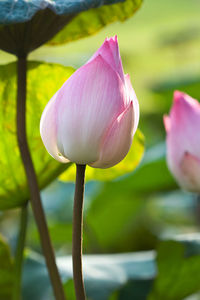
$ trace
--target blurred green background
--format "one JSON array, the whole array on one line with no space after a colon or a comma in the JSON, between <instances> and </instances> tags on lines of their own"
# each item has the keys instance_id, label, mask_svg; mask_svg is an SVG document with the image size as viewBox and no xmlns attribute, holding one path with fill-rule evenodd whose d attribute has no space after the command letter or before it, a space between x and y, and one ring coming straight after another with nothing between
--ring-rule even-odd
<instances>
[{"instance_id":1,"label":"blurred green background","mask_svg":"<svg viewBox=\"0 0 200 300\"><path fill-rule=\"evenodd\" d=\"M137 299L175 300L186 299L187 295L196 294L192 299L200 299L196 293L200 290L200 263L199 254L200 250L199 217L197 213L198 201L196 196L179 190L166 165L165 150L165 133L162 120L163 114L168 113L172 103L173 91L177 89L185 92L200 100L200 0L171 0L167 1L146 0L135 16L123 23L115 23L106 27L95 35L61 46L43 46L30 55L29 60L43 61L60 64L77 68L86 62L107 37L117 34L125 73L129 73L140 104L141 115L139 127L145 137L145 153L141 163L134 171L110 181L88 181L86 185L86 192L84 212L84 254L102 254L125 253L139 251L148 251L133 259L128 256L122 256L123 263L118 271L113 268L110 274L106 272L93 283L91 276L97 274L99 270L87 274L88 285L88 292L94 300ZM51 236L57 255L67 255L71 253L72 224L72 212L74 183L63 181L66 177L62 176L42 191L42 197L48 221ZM41 288L30 291L30 281L39 284L37 280L44 271L44 266L39 264L40 260L35 254L27 250L28 259L25 268L25 274L30 274L29 282L25 277L24 292L25 300L47 299L46 293L40 296ZM15 248L17 232L18 210L12 210L0 214L0 230L10 243L12 249ZM31 215L28 226L27 247L38 253L41 251L36 227ZM14 61L14 57L1 52L0 63L3 64ZM99 281L105 286L106 293L98 297L97 293ZM122 280L113 276L117 272L124 272L126 280ZM112 258L103 256L102 267L106 270L106 259L110 262ZM41 285L49 290L48 279L41 280ZM150 251L158 248L157 267L155 267L155 253ZM109 277L107 284L99 279ZM71 281L66 282L66 290L70 287ZM69 271L64 270L66 278ZM152 282L157 273L156 282ZM133 267L128 272L128 265ZM123 262L127 260L128 264Z\"/></svg>"}]
</instances>

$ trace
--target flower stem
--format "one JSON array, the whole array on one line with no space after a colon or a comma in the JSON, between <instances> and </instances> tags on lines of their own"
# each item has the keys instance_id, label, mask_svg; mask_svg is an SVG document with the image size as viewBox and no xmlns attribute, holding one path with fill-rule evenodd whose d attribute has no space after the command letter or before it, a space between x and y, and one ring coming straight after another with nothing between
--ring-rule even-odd
<instances>
[{"instance_id":1,"label":"flower stem","mask_svg":"<svg viewBox=\"0 0 200 300\"><path fill-rule=\"evenodd\" d=\"M12 300L19 300L22 298L21 291L22 293L21 287L22 289L22 273L23 259L24 249L26 234L27 227L28 213L28 208L26 203L21 209L20 223L20 227L18 236L17 247L15 256L14 267L14 282L13 291L12 289L13 295Z\"/></svg>"},{"instance_id":2,"label":"flower stem","mask_svg":"<svg viewBox=\"0 0 200 300\"><path fill-rule=\"evenodd\" d=\"M84 300L86 299L84 286L83 280L82 267L82 248L83 214L83 204L84 192L85 170L86 166L84 165L78 165L77 163L76 168L76 177L75 194L74 199L73 222L73 241L72 246L73 268L73 273L75 289L76 296L77 300Z\"/></svg>"},{"instance_id":3,"label":"flower stem","mask_svg":"<svg viewBox=\"0 0 200 300\"><path fill-rule=\"evenodd\" d=\"M39 188L36 175L30 153L27 140L26 133L26 83L27 63L26 56L21 56L23 57L18 57L17 70L17 121L17 133L18 143L24 167L26 174L30 192L30 198L34 216L35 218L39 233L42 247L50 277L55 297L56 300L66 300L65 296L64 291L57 267L53 250L51 243L47 225L41 201Z\"/></svg>"}]
</instances>

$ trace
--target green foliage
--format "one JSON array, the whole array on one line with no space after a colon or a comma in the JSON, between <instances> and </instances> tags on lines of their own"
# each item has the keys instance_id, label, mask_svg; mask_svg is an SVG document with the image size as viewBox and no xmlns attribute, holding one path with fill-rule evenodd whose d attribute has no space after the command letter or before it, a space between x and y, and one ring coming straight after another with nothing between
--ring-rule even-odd
<instances>
[{"instance_id":1,"label":"green foliage","mask_svg":"<svg viewBox=\"0 0 200 300\"><path fill-rule=\"evenodd\" d=\"M153 279L152 277L152 280L148 279L141 280L129 281L126 285L122 286L119 290L113 293L109 300L130 300L134 299L139 300L146 300L150 291L152 287Z\"/></svg>"},{"instance_id":2,"label":"green foliage","mask_svg":"<svg viewBox=\"0 0 200 300\"><path fill-rule=\"evenodd\" d=\"M156 245L158 238L153 229L154 225L153 217L159 225L156 231L158 235L161 228L161 219L164 223L163 215L164 211L160 220L158 216L161 209L152 201L158 197L154 195L157 191L164 192L178 188L166 165L165 154L165 144L163 143L147 150L141 163L134 171L113 181L104 183L94 182L89 181L86 185L84 212L84 253L109 253L150 249ZM74 185L61 182L55 182L42 193L47 216L49 216L49 229L55 245L58 249L63 246L63 236L65 236L65 248L69 251L71 250L73 195L74 191ZM32 230L28 237L39 244L39 240L35 229L31 226ZM96 171L109 174L110 169L104 170L93 169ZM164 196L159 195L161 199L166 202ZM177 194L173 197L177 198ZM53 201L56 197L57 201ZM88 167L87 171L90 171Z\"/></svg>"},{"instance_id":3,"label":"green foliage","mask_svg":"<svg viewBox=\"0 0 200 300\"><path fill-rule=\"evenodd\" d=\"M149 252L120 254L114 255L88 255L83 258L83 267L86 289L88 300L106 300L116 291L122 290L124 288L128 285L133 287L136 282L140 282L142 291L142 281L150 282L155 275L156 270L155 269L154 252L150 251ZM46 299L52 300L52 292L49 287L49 280L44 262L41 256L30 251L28 257L25 262L24 275L24 284L23 293L24 299L35 300L35 299L39 300ZM69 300L74 300L73 284L72 279L71 256L57 258L57 261L66 290L67 296ZM132 300L129 296L126 300ZM145 298L140 299L144 300Z\"/></svg>"},{"instance_id":4,"label":"green foliage","mask_svg":"<svg viewBox=\"0 0 200 300\"><path fill-rule=\"evenodd\" d=\"M141 300L155 300L159 299L168 300L181 300L192 294L200 291L199 283L200 277L199 271L200 263L200 251L199 234L189 234L177 239L164 241L160 243L156 260L157 266L155 266L154 257L154 253L150 251L144 252L110 255L86 255L84 258L84 272L87 294L90 300L124 300L140 299ZM43 260L40 256L30 252L28 258L25 264L24 277L24 298L30 300L35 299L39 300L45 298L52 299L50 296L49 282ZM65 287L70 299L73 298L73 283L71 279L71 257L60 257L57 261L61 272ZM153 284L156 273L158 274ZM32 287L37 286L37 289Z\"/></svg>"},{"instance_id":5,"label":"green foliage","mask_svg":"<svg viewBox=\"0 0 200 300\"><path fill-rule=\"evenodd\" d=\"M111 5L107 5L87 11L81 13L74 17L70 23L53 38L50 42L52 45L64 43L79 39L95 33L108 24L118 21L122 22L131 17L140 6L142 4L142 0L125 0L124 2Z\"/></svg>"},{"instance_id":6,"label":"green foliage","mask_svg":"<svg viewBox=\"0 0 200 300\"><path fill-rule=\"evenodd\" d=\"M119 180L105 183L94 197L87 211L85 219L85 230L88 230L88 238L92 235L97 240L96 248L92 249L92 244L95 244L94 240L88 239L88 250L100 252L115 252L130 251L142 249L149 249L155 246L157 238L151 230L151 217L148 215L146 198L158 191L164 191L178 188L166 165L165 154L165 145L162 144L156 147L153 147L147 151L142 162L135 171L128 175L123 177Z\"/></svg>"},{"instance_id":7,"label":"green foliage","mask_svg":"<svg viewBox=\"0 0 200 300\"><path fill-rule=\"evenodd\" d=\"M119 291L115 291L110 297L109 300L117 300L119 296Z\"/></svg>"},{"instance_id":8,"label":"green foliage","mask_svg":"<svg viewBox=\"0 0 200 300\"><path fill-rule=\"evenodd\" d=\"M200 290L199 281L200 283L200 249L198 239L191 242L193 236L188 235L188 239L185 243L178 241L166 241L161 243L158 249L157 261L158 267L158 276L154 284L153 290L148 299L151 300L163 299L164 300L180 300ZM194 253L191 253L191 248L195 249Z\"/></svg>"},{"instance_id":9,"label":"green foliage","mask_svg":"<svg viewBox=\"0 0 200 300\"><path fill-rule=\"evenodd\" d=\"M159 107L159 104L162 103L162 104L161 108L163 112L168 113L172 104L173 94L175 90L179 90L184 92L190 95L194 98L200 100L200 93L199 89L200 79L200 75L198 74L199 75L187 76L189 77L183 76L178 76L175 78L168 78L168 77L163 80L159 80L152 85L151 89L154 95L156 105Z\"/></svg>"},{"instance_id":10,"label":"green foliage","mask_svg":"<svg viewBox=\"0 0 200 300\"><path fill-rule=\"evenodd\" d=\"M164 191L176 189L178 187L174 179L167 166L166 159L166 149L165 142L156 145L147 149L141 164L139 166L126 180L126 178L122 181L122 185L127 188L132 190L135 193L142 193L142 194L154 192Z\"/></svg>"},{"instance_id":11,"label":"green foliage","mask_svg":"<svg viewBox=\"0 0 200 300\"><path fill-rule=\"evenodd\" d=\"M137 196L125 187L123 189L116 186L109 185L98 194L95 197L87 211L85 219L85 228L84 228L86 236L86 249L91 252L102 253L110 253L141 250L154 248L158 237L151 231L150 221L146 213L146 203L143 198Z\"/></svg>"},{"instance_id":12,"label":"green foliage","mask_svg":"<svg viewBox=\"0 0 200 300\"><path fill-rule=\"evenodd\" d=\"M13 278L14 280L13 273L13 263L11 257L10 250L7 244L0 235L0 299L5 300L11 300L12 298L12 292Z\"/></svg>"},{"instance_id":13,"label":"green foliage","mask_svg":"<svg viewBox=\"0 0 200 300\"><path fill-rule=\"evenodd\" d=\"M64 290L68 300L76 300L75 291L73 279L71 279L64 283Z\"/></svg>"},{"instance_id":14,"label":"green foliage","mask_svg":"<svg viewBox=\"0 0 200 300\"><path fill-rule=\"evenodd\" d=\"M143 155L144 151L144 138L142 134L138 129L134 137L133 143L129 152L127 156L118 164L111 168L105 169L98 169L87 166L86 173L86 180L96 180L107 181L112 180L118 177L126 174L133 171L136 168L140 161ZM76 170L74 164L68 168L66 172L63 173L60 177L61 180L66 181L73 181L74 183Z\"/></svg>"},{"instance_id":15,"label":"green foliage","mask_svg":"<svg viewBox=\"0 0 200 300\"><path fill-rule=\"evenodd\" d=\"M98 197L104 198L109 197L110 193L114 198L121 195L121 197L128 195L150 195L150 193L154 193L160 191L165 191L170 190L177 189L177 185L167 167L166 162L166 156L165 143L161 143L153 147L151 147L147 150L141 163L133 172L123 177L116 181L105 183L101 191L101 195Z\"/></svg>"},{"instance_id":16,"label":"green foliage","mask_svg":"<svg viewBox=\"0 0 200 300\"><path fill-rule=\"evenodd\" d=\"M0 127L0 168L2 171L0 175L0 209L3 210L19 206L29 199L29 194L26 179L17 143L15 117L16 119L16 63L6 65L0 66ZM28 66L27 93L27 122L28 140L39 182L40 188L44 187L61 173L69 165L63 165L55 161L47 152L41 140L39 130L39 124L41 115L44 108L47 103L54 94L61 86L68 77L73 73L73 69L53 64L46 64L30 62Z\"/></svg>"}]
</instances>

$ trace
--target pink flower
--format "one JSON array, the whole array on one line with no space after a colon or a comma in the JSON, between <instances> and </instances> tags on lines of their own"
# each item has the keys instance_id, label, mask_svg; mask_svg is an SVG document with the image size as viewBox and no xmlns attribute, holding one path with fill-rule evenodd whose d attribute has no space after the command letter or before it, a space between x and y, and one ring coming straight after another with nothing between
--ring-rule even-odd
<instances>
[{"instance_id":1,"label":"pink flower","mask_svg":"<svg viewBox=\"0 0 200 300\"><path fill-rule=\"evenodd\" d=\"M164 122L167 134L167 159L169 168L180 185L184 189L195 192L200 192L200 103L186 94L176 91L174 94L174 101L173 106L170 112L170 116L164 116Z\"/></svg>"},{"instance_id":2,"label":"pink flower","mask_svg":"<svg viewBox=\"0 0 200 300\"><path fill-rule=\"evenodd\" d=\"M71 161L80 164L88 164L93 167L102 168L106 168L111 167L118 163L125 157L129 150L132 142L133 136L137 128L139 119L139 107L138 102L130 81L129 75L124 75L123 69L119 52L117 37L105 39L103 44L87 63L77 70L64 84L52 98L47 105L41 117L40 130L43 142L48 152L57 160L64 163Z\"/></svg>"}]
</instances>

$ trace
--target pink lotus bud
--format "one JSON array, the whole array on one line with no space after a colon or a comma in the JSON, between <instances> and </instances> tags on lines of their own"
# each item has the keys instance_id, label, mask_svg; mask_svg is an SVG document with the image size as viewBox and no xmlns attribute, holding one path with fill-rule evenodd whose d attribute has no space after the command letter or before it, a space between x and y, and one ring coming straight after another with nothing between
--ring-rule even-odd
<instances>
[{"instance_id":1,"label":"pink lotus bud","mask_svg":"<svg viewBox=\"0 0 200 300\"><path fill-rule=\"evenodd\" d=\"M88 62L76 71L64 84L52 98L47 105L41 117L40 130L43 142L48 152L57 160L61 162L74 162L78 164L88 164L93 167L102 168L106 168L111 167L118 163L125 157L129 150L132 142L133 136L137 128L139 119L139 107L138 102L130 81L129 75L124 75L123 69L119 52L117 37L106 39L103 44Z\"/></svg>"},{"instance_id":2,"label":"pink lotus bud","mask_svg":"<svg viewBox=\"0 0 200 300\"><path fill-rule=\"evenodd\" d=\"M167 159L169 168L180 185L184 189L195 192L200 193L200 103L186 94L176 91L174 94L174 101L173 106L170 112L170 116L164 116L164 122L167 134Z\"/></svg>"}]
</instances>

